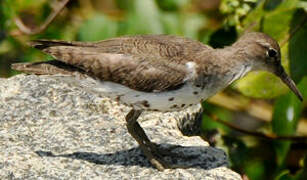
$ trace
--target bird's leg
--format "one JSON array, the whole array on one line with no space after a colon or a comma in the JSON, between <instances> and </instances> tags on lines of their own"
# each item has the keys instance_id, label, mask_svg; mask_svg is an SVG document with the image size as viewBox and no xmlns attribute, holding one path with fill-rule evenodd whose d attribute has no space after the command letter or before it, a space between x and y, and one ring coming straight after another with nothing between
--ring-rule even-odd
<instances>
[{"instance_id":1,"label":"bird's leg","mask_svg":"<svg viewBox=\"0 0 307 180\"><path fill-rule=\"evenodd\" d=\"M126 116L127 127L128 131L138 143L140 147L145 155L149 160L153 166L155 166L158 170L162 171L166 168L170 168L170 166L161 159L154 143L151 142L147 136L142 128L137 121L138 117L142 114L142 110L136 110L132 109Z\"/></svg>"}]
</instances>

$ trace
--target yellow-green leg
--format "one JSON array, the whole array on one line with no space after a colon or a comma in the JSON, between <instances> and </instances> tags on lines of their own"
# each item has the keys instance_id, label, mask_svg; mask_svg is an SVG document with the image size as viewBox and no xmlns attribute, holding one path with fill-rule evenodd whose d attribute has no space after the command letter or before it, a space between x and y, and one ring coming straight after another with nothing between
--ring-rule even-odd
<instances>
[{"instance_id":1,"label":"yellow-green leg","mask_svg":"<svg viewBox=\"0 0 307 180\"><path fill-rule=\"evenodd\" d=\"M160 155L157 149L155 144L151 142L147 136L142 128L137 121L138 117L142 114L142 110L136 110L132 109L126 116L127 127L128 131L138 143L140 147L145 155L149 160L153 166L155 166L158 170L162 171L167 168L171 168L169 165L162 160Z\"/></svg>"}]
</instances>

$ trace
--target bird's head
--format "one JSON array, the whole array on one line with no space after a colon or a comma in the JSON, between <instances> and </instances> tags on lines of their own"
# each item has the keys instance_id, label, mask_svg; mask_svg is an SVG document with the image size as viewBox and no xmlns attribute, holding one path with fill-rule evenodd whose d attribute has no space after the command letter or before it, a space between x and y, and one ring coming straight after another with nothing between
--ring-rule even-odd
<instances>
[{"instance_id":1,"label":"bird's head","mask_svg":"<svg viewBox=\"0 0 307 180\"><path fill-rule=\"evenodd\" d=\"M302 102L303 98L301 93L300 93L292 79L288 76L281 64L281 57L280 48L278 44L274 39L267 35L263 33L255 32L250 32L252 33L247 33L241 36L237 42L232 45L235 47L239 47L244 56L246 61L250 64L253 70L263 70L268 71L274 74L280 78L295 94Z\"/></svg>"}]
</instances>

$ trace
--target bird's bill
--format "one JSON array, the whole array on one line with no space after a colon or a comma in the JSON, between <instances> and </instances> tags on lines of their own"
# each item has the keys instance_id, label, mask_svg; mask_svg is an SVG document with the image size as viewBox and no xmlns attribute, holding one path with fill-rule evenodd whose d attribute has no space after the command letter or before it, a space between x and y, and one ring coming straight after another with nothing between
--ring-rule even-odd
<instances>
[{"instance_id":1,"label":"bird's bill","mask_svg":"<svg viewBox=\"0 0 307 180\"><path fill-rule=\"evenodd\" d=\"M287 74L284 70L282 67L282 71L281 69L278 73L275 74L280 77L280 78L293 92L300 100L301 101L303 101L303 97L302 95L296 86L294 82Z\"/></svg>"}]
</instances>

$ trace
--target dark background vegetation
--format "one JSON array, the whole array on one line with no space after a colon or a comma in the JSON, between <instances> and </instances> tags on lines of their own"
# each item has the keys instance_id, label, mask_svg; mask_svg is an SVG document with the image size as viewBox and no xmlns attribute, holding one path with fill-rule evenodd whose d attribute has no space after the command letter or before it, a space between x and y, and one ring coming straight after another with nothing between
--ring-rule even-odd
<instances>
[{"instance_id":1,"label":"dark background vegetation","mask_svg":"<svg viewBox=\"0 0 307 180\"><path fill-rule=\"evenodd\" d=\"M1 0L0 5L0 77L10 77L18 72L10 70L10 64L16 62L38 61L51 58L25 45L29 40L38 38L86 41L94 41L123 35L140 34L171 34L183 36L198 40L217 48L229 45L235 41L242 33L249 31L259 31L267 33L280 43L282 54L282 63L298 86L305 99L307 98L307 1L301 0L71 0L46 29L39 33L27 34L15 25L16 18L20 18L27 27L35 29L59 6L59 1L53 0ZM271 74L264 72L255 72L236 82L223 92L216 95L203 104L208 115L204 115L203 128L203 137L210 141L212 145L222 148L227 152L231 163L231 168L242 175L242 177L252 179L307 179L306 153L307 117L306 101L300 102L278 78ZM214 118L208 114L215 114Z\"/></svg>"}]
</instances>

